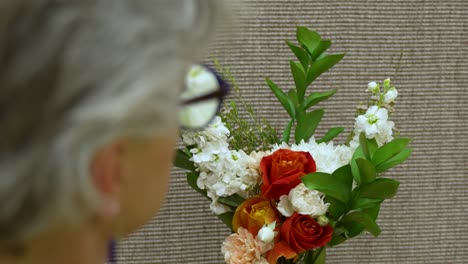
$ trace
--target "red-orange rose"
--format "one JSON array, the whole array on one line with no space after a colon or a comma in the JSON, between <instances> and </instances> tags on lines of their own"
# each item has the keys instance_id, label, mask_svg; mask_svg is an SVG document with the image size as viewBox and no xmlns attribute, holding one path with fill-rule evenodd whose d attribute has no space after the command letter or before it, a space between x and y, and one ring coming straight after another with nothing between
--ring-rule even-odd
<instances>
[{"instance_id":1,"label":"red-orange rose","mask_svg":"<svg viewBox=\"0 0 468 264\"><path fill-rule=\"evenodd\" d=\"M308 152L296 151L285 149L279 149L272 154L263 158L260 163L260 170L262 174L262 183L261 190L264 197L267 198L277 199L282 195L287 195L291 189L297 186L301 181L300 177L316 171L316 164L312 157Z\"/></svg>"},{"instance_id":2,"label":"red-orange rose","mask_svg":"<svg viewBox=\"0 0 468 264\"><path fill-rule=\"evenodd\" d=\"M260 229L266 224L269 224L279 219L278 215L272 205L271 201L262 197L253 197L246 200L237 208L233 217L232 225L235 232L240 227L246 228L255 237Z\"/></svg>"},{"instance_id":3,"label":"red-orange rose","mask_svg":"<svg viewBox=\"0 0 468 264\"><path fill-rule=\"evenodd\" d=\"M332 238L333 228L329 225L325 226L321 226L317 223L315 219L310 216L295 213L285 221L281 227L281 232L280 230L281 238L289 244L290 248L299 254L305 251L316 248L325 246Z\"/></svg>"}]
</instances>

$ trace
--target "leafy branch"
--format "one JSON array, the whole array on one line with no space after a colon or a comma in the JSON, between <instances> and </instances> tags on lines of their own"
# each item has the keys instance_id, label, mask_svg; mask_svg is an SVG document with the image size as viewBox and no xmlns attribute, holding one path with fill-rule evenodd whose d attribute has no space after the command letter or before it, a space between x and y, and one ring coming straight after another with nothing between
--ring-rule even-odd
<instances>
[{"instance_id":1,"label":"leafy branch","mask_svg":"<svg viewBox=\"0 0 468 264\"><path fill-rule=\"evenodd\" d=\"M318 109L308 112L309 109L332 96L336 92L336 88L325 92L312 92L306 96L306 92L309 86L322 74L329 70L343 58L345 54L337 54L327 55L326 52L331 46L331 41L322 39L318 33L310 30L305 27L297 27L296 36L299 45L296 45L286 40L286 43L298 60L298 62L290 60L290 67L296 88L291 89L286 93L274 83L271 79L267 78L266 82L283 107L291 118L283 132L282 141L288 143L293 126L295 125L295 142L298 143L302 140L308 140L314 133L324 114L324 109ZM345 129L341 128L331 128L319 142L328 142L341 133Z\"/></svg>"}]
</instances>

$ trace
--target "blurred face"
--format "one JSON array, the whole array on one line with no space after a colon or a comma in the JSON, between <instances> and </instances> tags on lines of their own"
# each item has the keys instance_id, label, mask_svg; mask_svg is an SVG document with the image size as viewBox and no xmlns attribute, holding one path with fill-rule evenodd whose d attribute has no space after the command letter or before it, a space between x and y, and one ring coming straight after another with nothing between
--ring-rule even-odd
<instances>
[{"instance_id":1,"label":"blurred face","mask_svg":"<svg viewBox=\"0 0 468 264\"><path fill-rule=\"evenodd\" d=\"M126 140L124 144L125 151L123 151L121 165L121 219L122 221L119 232L130 233L151 219L159 210L164 200L165 194L167 190L169 177L172 164L174 150L178 134L178 132L176 128L164 135L161 135L150 138L130 139Z\"/></svg>"}]
</instances>

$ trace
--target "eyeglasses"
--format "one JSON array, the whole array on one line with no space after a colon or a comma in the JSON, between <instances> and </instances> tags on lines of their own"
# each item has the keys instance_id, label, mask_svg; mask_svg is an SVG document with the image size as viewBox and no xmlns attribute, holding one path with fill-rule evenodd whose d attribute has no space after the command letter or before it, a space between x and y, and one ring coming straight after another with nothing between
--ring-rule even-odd
<instances>
[{"instance_id":1,"label":"eyeglasses","mask_svg":"<svg viewBox=\"0 0 468 264\"><path fill-rule=\"evenodd\" d=\"M226 96L229 90L228 84L217 75L216 72L205 66L199 65L194 65L187 74L186 79L186 89L181 96L181 107L179 111L179 119L181 127L185 129L197 129L202 128L210 123L219 111L224 97Z\"/></svg>"}]
</instances>

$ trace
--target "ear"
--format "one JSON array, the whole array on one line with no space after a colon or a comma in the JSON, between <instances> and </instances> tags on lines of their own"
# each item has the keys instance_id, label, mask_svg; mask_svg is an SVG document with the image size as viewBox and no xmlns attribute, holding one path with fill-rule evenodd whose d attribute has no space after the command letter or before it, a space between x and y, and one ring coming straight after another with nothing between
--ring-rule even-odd
<instances>
[{"instance_id":1,"label":"ear","mask_svg":"<svg viewBox=\"0 0 468 264\"><path fill-rule=\"evenodd\" d=\"M99 149L95 154L91 163L91 179L96 190L99 196L103 202L101 212L106 217L114 217L119 213L120 209L121 172L121 158L123 150L123 142L116 141Z\"/></svg>"}]
</instances>

